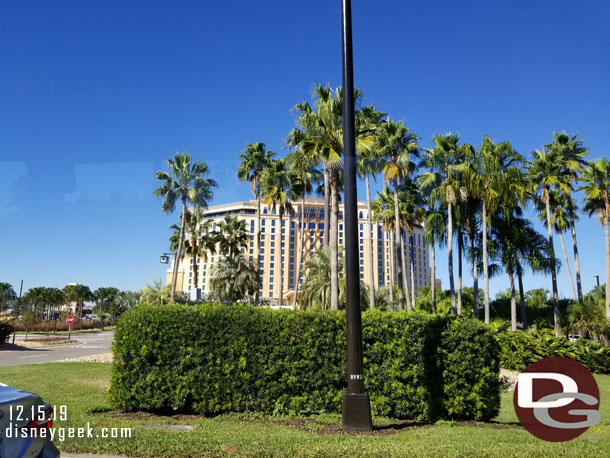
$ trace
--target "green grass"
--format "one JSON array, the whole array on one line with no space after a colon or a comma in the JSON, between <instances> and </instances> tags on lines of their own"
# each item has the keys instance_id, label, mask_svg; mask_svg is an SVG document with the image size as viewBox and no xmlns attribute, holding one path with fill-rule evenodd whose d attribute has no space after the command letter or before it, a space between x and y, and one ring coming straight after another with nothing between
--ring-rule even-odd
<instances>
[{"instance_id":1,"label":"green grass","mask_svg":"<svg viewBox=\"0 0 610 458\"><path fill-rule=\"evenodd\" d=\"M56 443L61 450L67 452L112 453L146 457L255 456L300 456L304 457L351 456L477 457L610 456L610 376L596 376L601 393L601 424L588 430L583 436L565 443L547 443L536 439L519 426L512 405L512 393L503 393L501 411L494 424L441 422L434 425L413 426L385 418L374 418L376 427L387 427L368 434L348 434L340 431L340 415L330 415L293 418L256 415L236 415L205 418L194 416L168 417L143 414L125 414L112 410L107 397L111 365L96 363L51 363L0 368L0 381L40 394L51 404L68 406L68 422L56 422L56 427L85 427L88 421L94 428L107 427L111 428L132 427L139 425L191 425L195 428L189 432L174 432L154 430L134 429L132 439L70 439Z\"/></svg>"}]
</instances>

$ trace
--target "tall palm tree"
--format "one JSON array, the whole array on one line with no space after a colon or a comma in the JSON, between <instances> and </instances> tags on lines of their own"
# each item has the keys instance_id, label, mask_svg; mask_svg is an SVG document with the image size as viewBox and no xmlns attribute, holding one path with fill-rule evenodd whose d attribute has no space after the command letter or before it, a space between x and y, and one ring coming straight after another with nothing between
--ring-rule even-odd
<instances>
[{"instance_id":1,"label":"tall palm tree","mask_svg":"<svg viewBox=\"0 0 610 458\"><path fill-rule=\"evenodd\" d=\"M182 214L179 240L174 265L170 301L174 300L176 288L178 267L178 261L182 255L182 251L187 213L187 202L198 208L206 208L213 195L212 187L218 186L214 179L206 178L210 171L208 165L204 162L194 162L188 153L176 153L173 158L167 160L168 171L158 171L154 176L161 184L154 192L154 196L163 199L162 212L171 213L175 210L177 200L182 202Z\"/></svg>"},{"instance_id":2,"label":"tall palm tree","mask_svg":"<svg viewBox=\"0 0 610 458\"><path fill-rule=\"evenodd\" d=\"M410 257L409 267L410 279L411 302L414 306L416 301L415 286L415 259L414 236L415 227L425 221L426 212L423 207L424 201L420 190L414 180L409 179L400 186L399 193L399 209L402 227L402 231L406 232L409 243Z\"/></svg>"},{"instance_id":3,"label":"tall palm tree","mask_svg":"<svg viewBox=\"0 0 610 458\"><path fill-rule=\"evenodd\" d=\"M522 212L520 206L502 206L499 212L495 213L491 218L492 222L491 231L497 250L497 254L504 266L510 282L511 310L511 331L517 331L517 311L515 281L514 277L522 267L519 259L521 250L525 250L524 246L535 241L539 243L542 237L533 227L530 221L522 217ZM524 327L527 327L527 318L523 307L522 314ZM520 294L523 298L524 293L520 290Z\"/></svg>"},{"instance_id":4,"label":"tall palm tree","mask_svg":"<svg viewBox=\"0 0 610 458\"><path fill-rule=\"evenodd\" d=\"M363 108L356 121L358 125L357 129L362 131L366 129L375 137L375 141L368 149L364 149L358 152L357 159L357 172L359 176L365 180L367 209L367 237L365 237L366 249L370 258L369 267L369 272L370 282L369 286L370 296L370 307L375 309L375 254L373 246L373 242L374 236L372 222L371 196L370 189L370 177L375 178L377 173L382 172L382 153L378 139L376 135L380 125L381 121L385 114L376 111L374 106Z\"/></svg>"},{"instance_id":5,"label":"tall palm tree","mask_svg":"<svg viewBox=\"0 0 610 458\"><path fill-rule=\"evenodd\" d=\"M485 309L485 323L490 324L489 279L490 275L488 245L488 216L495 211L502 202L505 195L515 195L509 188L517 186L521 183L521 166L523 159L512 147L509 142L494 143L488 136L484 136L483 142L478 149L477 160L470 162L469 167L465 169L465 173L472 175L471 179L472 183L470 188L471 192L475 192L481 201L481 224L483 265Z\"/></svg>"},{"instance_id":6,"label":"tall palm tree","mask_svg":"<svg viewBox=\"0 0 610 458\"><path fill-rule=\"evenodd\" d=\"M459 140L459 136L453 133L449 133L444 135L439 134L434 137L434 153L437 157L437 166L442 176L442 180L440 184L433 192L433 199L441 202L447 207L447 232L449 279L452 311L456 316L458 313L455 291L453 268L453 213L454 205L457 201L457 196L459 192L459 172L466 158L474 154L473 148L469 144L458 145Z\"/></svg>"},{"instance_id":7,"label":"tall palm tree","mask_svg":"<svg viewBox=\"0 0 610 458\"><path fill-rule=\"evenodd\" d=\"M299 114L297 118L297 128L293 129L288 136L287 141L292 146L299 146L303 153L313 158L324 166L325 192L324 226L325 234L324 240L331 249L331 308L337 311L339 304L338 247L338 228L339 194L341 183L341 176L340 171L342 163L341 157L343 148L342 113L343 100L341 86L334 89L328 86L318 84L314 89L313 95L315 103L314 111L307 102L298 103L294 108ZM374 141L373 136L366 132L356 132L356 149L360 150L370 147ZM361 97L360 90L355 90L354 98L357 105ZM330 214L327 219L330 207Z\"/></svg>"},{"instance_id":8,"label":"tall palm tree","mask_svg":"<svg viewBox=\"0 0 610 458\"><path fill-rule=\"evenodd\" d=\"M389 300L390 310L394 312L394 298L393 294L394 284L394 270L395 256L393 234L395 221L393 193L387 188L385 188L371 204L373 213L373 218L375 222L380 223L389 240L389 244L392 248L387 261L389 265L388 272L384 276L389 275Z\"/></svg>"},{"instance_id":9,"label":"tall palm tree","mask_svg":"<svg viewBox=\"0 0 610 458\"><path fill-rule=\"evenodd\" d=\"M283 255L281 245L281 236L283 233L283 218L284 214L292 211L292 207L289 196L291 189L291 177L285 159L277 159L272 162L262 175L261 183L262 187L263 202L274 211L278 212L279 228L276 238L279 242L275 245L279 247L280 256L279 269L279 305L283 305Z\"/></svg>"},{"instance_id":10,"label":"tall palm tree","mask_svg":"<svg viewBox=\"0 0 610 458\"><path fill-rule=\"evenodd\" d=\"M416 170L416 165L413 159L419 156L418 136L412 133L409 128L405 126L403 121L395 122L388 120L381 125L378 136L381 149L386 159L383 171L385 179L393 182L395 219L394 250L399 258L401 267L402 283L406 289L405 293L408 312L412 311L412 305L409 297L405 253L400 222L398 196L398 188L403 179L407 178ZM402 296L402 287L399 286L400 307L404 310L404 300Z\"/></svg>"},{"instance_id":11,"label":"tall palm tree","mask_svg":"<svg viewBox=\"0 0 610 458\"><path fill-rule=\"evenodd\" d=\"M248 143L245 150L240 154L239 158L241 159L237 174L240 181L247 181L251 183L251 188L257 203L256 247L256 251L257 265L260 266L261 258L260 248L261 236L261 189L260 182L262 174L271 162L275 153L271 151L267 151L264 143L260 142L254 144ZM257 280L260 290L260 272L257 268ZM259 297L258 292L255 296L255 302L258 303Z\"/></svg>"},{"instance_id":12,"label":"tall palm tree","mask_svg":"<svg viewBox=\"0 0 610 458\"><path fill-rule=\"evenodd\" d=\"M570 195L561 194L554 190L550 190L551 210L551 223L557 235L559 235L566 268L569 278L574 300L579 302L579 298L572 274L563 235L567 230L570 225L570 217L568 208L570 205L567 201L573 201ZM546 205L538 201L537 208L539 212L538 219L542 222L546 224Z\"/></svg>"},{"instance_id":13,"label":"tall palm tree","mask_svg":"<svg viewBox=\"0 0 610 458\"><path fill-rule=\"evenodd\" d=\"M291 190L296 200L300 198L301 203L300 208L299 237L299 241L297 253L295 291L293 298L293 307L296 307L298 298L304 253L305 241L305 197L313 191L314 184L322 180L320 171L315 168L315 164L310 156L303 154L300 150L296 150L289 154L286 159L288 166L293 177Z\"/></svg>"},{"instance_id":14,"label":"tall palm tree","mask_svg":"<svg viewBox=\"0 0 610 458\"><path fill-rule=\"evenodd\" d=\"M436 313L436 244L442 244L446 239L446 222L445 213L441 206L436 207L437 201L435 197L435 189L441 186L444 155L440 149L430 148L425 148L423 159L418 165L428 171L421 173L417 180L420 188L425 197L428 204L428 209L426 219L426 230L425 239L431 250L430 254L431 284L430 282L432 306L434 312Z\"/></svg>"},{"instance_id":15,"label":"tall palm tree","mask_svg":"<svg viewBox=\"0 0 610 458\"><path fill-rule=\"evenodd\" d=\"M569 181L573 186L577 184L579 180L579 176L585 163L585 159L588 154L588 148L584 147L582 140L579 139L577 134L571 136L564 132L559 133L554 133L554 137L553 141L544 147L549 149L560 155L565 166L564 173ZM580 265L578 253L575 224L578 216L574 217L577 211L576 204L571 194L565 190L561 193L565 204L565 209L567 212L568 222L572 235L575 266L577 299L581 304L583 299L580 271ZM563 244L563 236L561 235L562 242ZM567 191L571 190L570 186Z\"/></svg>"},{"instance_id":16,"label":"tall palm tree","mask_svg":"<svg viewBox=\"0 0 610 458\"><path fill-rule=\"evenodd\" d=\"M535 151L533 154L534 160L528 162L528 176L531 188L531 193L536 200L543 203L545 207L550 254L551 254L551 265L550 267L552 279L553 309L555 332L556 336L561 336L561 331L560 314L557 281L557 273L555 251L554 253L551 201L551 191L554 189L569 194L571 190L569 179L565 173L566 165L563 161L563 157L555 150L551 150L545 151L543 147L543 151Z\"/></svg>"},{"instance_id":17,"label":"tall palm tree","mask_svg":"<svg viewBox=\"0 0 610 458\"><path fill-rule=\"evenodd\" d=\"M583 186L579 189L585 190L585 204L584 209L589 215L596 214L604 227L605 233L606 257L606 279L605 298L606 318L610 320L610 162L606 159L602 159L589 163L589 166L585 168L582 177Z\"/></svg>"}]
</instances>

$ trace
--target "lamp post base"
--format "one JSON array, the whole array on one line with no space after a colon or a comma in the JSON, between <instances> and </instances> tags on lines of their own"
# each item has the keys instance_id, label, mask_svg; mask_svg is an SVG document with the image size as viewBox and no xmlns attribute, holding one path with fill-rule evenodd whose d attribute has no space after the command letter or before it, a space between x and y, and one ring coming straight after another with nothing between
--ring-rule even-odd
<instances>
[{"instance_id":1,"label":"lamp post base","mask_svg":"<svg viewBox=\"0 0 610 458\"><path fill-rule=\"evenodd\" d=\"M369 395L366 393L359 394L346 392L343 394L342 415L342 428L347 431L356 431L369 432L373 430L372 423Z\"/></svg>"}]
</instances>

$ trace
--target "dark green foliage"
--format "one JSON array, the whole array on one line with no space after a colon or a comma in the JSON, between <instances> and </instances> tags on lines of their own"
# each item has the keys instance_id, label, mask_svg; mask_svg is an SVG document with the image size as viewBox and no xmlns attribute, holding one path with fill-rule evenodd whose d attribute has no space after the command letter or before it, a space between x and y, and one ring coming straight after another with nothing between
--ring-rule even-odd
<instances>
[{"instance_id":1,"label":"dark green foliage","mask_svg":"<svg viewBox=\"0 0 610 458\"><path fill-rule=\"evenodd\" d=\"M15 330L13 325L10 322L6 321L0 320L0 344L4 343L8 338Z\"/></svg>"},{"instance_id":2,"label":"dark green foliage","mask_svg":"<svg viewBox=\"0 0 610 458\"><path fill-rule=\"evenodd\" d=\"M576 342L571 342L565 337L556 338L550 330L532 331L498 333L496 337L500 345L501 366L509 370L522 371L537 360L549 356L566 356L581 362L593 373L610 374L610 348L601 346L589 340L581 339Z\"/></svg>"},{"instance_id":3,"label":"dark green foliage","mask_svg":"<svg viewBox=\"0 0 610 458\"><path fill-rule=\"evenodd\" d=\"M493 418L499 413L500 399L500 388L497 382L500 365L499 350L499 345L485 325L475 320L459 318L450 321L443 331L439 353L443 370L444 394L444 407L449 417L454 418L473 418L477 420L484 420Z\"/></svg>"},{"instance_id":4,"label":"dark green foliage","mask_svg":"<svg viewBox=\"0 0 610 458\"><path fill-rule=\"evenodd\" d=\"M114 354L115 362L110 392L113 402L123 410L189 411L207 414L249 411L300 414L320 412L339 412L346 383L345 314L320 311L280 311L243 306L209 304L195 307L179 306L134 307L122 316L115 332ZM363 341L365 376L373 411L381 415L430 421L440 418L491 419L499 407L498 357L497 346L491 332L474 321L414 313L389 313L374 310L363 313ZM460 343L458 337L462 331L467 337L468 343ZM459 382L460 373L466 378Z\"/></svg>"}]
</instances>

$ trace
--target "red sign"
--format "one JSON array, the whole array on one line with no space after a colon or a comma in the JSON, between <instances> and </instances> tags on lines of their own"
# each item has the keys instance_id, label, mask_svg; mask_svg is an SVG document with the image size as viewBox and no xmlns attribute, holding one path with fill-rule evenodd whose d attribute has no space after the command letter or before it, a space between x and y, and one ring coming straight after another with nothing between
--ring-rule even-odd
<instances>
[{"instance_id":1,"label":"red sign","mask_svg":"<svg viewBox=\"0 0 610 458\"><path fill-rule=\"evenodd\" d=\"M74 320L74 317L72 316L68 316L66 320L67 324L69 325L73 324Z\"/></svg>"}]
</instances>

